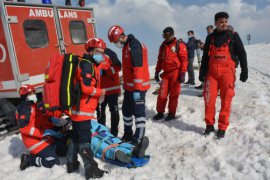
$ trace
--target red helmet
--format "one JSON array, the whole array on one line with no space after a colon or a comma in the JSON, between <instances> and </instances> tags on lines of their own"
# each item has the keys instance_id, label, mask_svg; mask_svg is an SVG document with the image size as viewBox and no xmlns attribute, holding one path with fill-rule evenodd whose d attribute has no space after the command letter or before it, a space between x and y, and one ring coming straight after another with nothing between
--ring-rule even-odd
<instances>
[{"instance_id":1,"label":"red helmet","mask_svg":"<svg viewBox=\"0 0 270 180\"><path fill-rule=\"evenodd\" d=\"M88 52L90 48L99 48L106 49L106 45L104 41L102 39L98 38L90 38L85 44L85 50Z\"/></svg>"},{"instance_id":2,"label":"red helmet","mask_svg":"<svg viewBox=\"0 0 270 180\"><path fill-rule=\"evenodd\" d=\"M31 85L27 84L26 85L22 85L19 90L19 94L22 96L30 93L31 92L35 92L35 88Z\"/></svg>"},{"instance_id":3,"label":"red helmet","mask_svg":"<svg viewBox=\"0 0 270 180\"><path fill-rule=\"evenodd\" d=\"M118 43L117 42L121 34L124 33L124 29L117 25L115 25L111 27L108 32L108 40L109 38L110 42L114 43Z\"/></svg>"}]
</instances>

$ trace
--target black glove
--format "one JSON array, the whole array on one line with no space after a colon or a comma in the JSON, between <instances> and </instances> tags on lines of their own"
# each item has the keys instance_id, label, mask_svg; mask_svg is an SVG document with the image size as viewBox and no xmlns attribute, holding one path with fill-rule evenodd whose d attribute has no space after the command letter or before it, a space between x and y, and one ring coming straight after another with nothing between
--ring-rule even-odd
<instances>
[{"instance_id":1,"label":"black glove","mask_svg":"<svg viewBox=\"0 0 270 180\"><path fill-rule=\"evenodd\" d=\"M243 83L244 82L248 79L248 69L242 69L240 75L240 79Z\"/></svg>"},{"instance_id":2,"label":"black glove","mask_svg":"<svg viewBox=\"0 0 270 180\"><path fill-rule=\"evenodd\" d=\"M179 83L181 83L185 82L185 72L180 72L178 78Z\"/></svg>"},{"instance_id":3,"label":"black glove","mask_svg":"<svg viewBox=\"0 0 270 180\"><path fill-rule=\"evenodd\" d=\"M154 77L157 82L159 82L160 81L159 74L157 71L155 74L155 77Z\"/></svg>"},{"instance_id":4,"label":"black glove","mask_svg":"<svg viewBox=\"0 0 270 180\"><path fill-rule=\"evenodd\" d=\"M206 77L205 73L204 73L201 71L200 70L199 76L199 80L202 82L204 82Z\"/></svg>"}]
</instances>

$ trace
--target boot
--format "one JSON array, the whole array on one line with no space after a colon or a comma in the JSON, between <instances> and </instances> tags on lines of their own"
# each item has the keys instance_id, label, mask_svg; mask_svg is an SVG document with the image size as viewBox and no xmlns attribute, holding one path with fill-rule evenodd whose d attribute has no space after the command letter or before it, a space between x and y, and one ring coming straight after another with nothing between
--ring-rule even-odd
<instances>
[{"instance_id":1,"label":"boot","mask_svg":"<svg viewBox=\"0 0 270 180\"><path fill-rule=\"evenodd\" d=\"M134 139L133 134L127 133L124 132L124 134L121 139L123 142L132 142Z\"/></svg>"},{"instance_id":2,"label":"boot","mask_svg":"<svg viewBox=\"0 0 270 180\"><path fill-rule=\"evenodd\" d=\"M175 120L175 115L174 115L170 113L169 113L167 117L166 116L165 121L168 121Z\"/></svg>"},{"instance_id":3,"label":"boot","mask_svg":"<svg viewBox=\"0 0 270 180\"><path fill-rule=\"evenodd\" d=\"M218 130L217 134L216 135L217 139L220 139L225 137L225 131L223 130Z\"/></svg>"},{"instance_id":4,"label":"boot","mask_svg":"<svg viewBox=\"0 0 270 180\"><path fill-rule=\"evenodd\" d=\"M164 118L164 114L159 112L152 118L155 120L160 120Z\"/></svg>"},{"instance_id":5,"label":"boot","mask_svg":"<svg viewBox=\"0 0 270 180\"><path fill-rule=\"evenodd\" d=\"M102 170L97 167L92 167L94 168L89 168L85 169L85 176L86 180L90 179L94 179L103 177L105 172L105 174L109 174L109 172L104 170Z\"/></svg>"},{"instance_id":6,"label":"boot","mask_svg":"<svg viewBox=\"0 0 270 180\"><path fill-rule=\"evenodd\" d=\"M97 163L94 159L93 157L94 155L90 147L90 144L88 143L84 143L86 144L80 144L80 149L79 154L80 154L82 159L84 163L85 173L85 177L86 179L95 178L99 178L103 177L104 173L109 173L106 171L102 170L98 168L98 164Z\"/></svg>"},{"instance_id":7,"label":"boot","mask_svg":"<svg viewBox=\"0 0 270 180\"><path fill-rule=\"evenodd\" d=\"M203 134L203 135L208 136L211 132L215 132L214 126L212 125L207 125L205 130Z\"/></svg>"},{"instance_id":8,"label":"boot","mask_svg":"<svg viewBox=\"0 0 270 180\"><path fill-rule=\"evenodd\" d=\"M26 154L22 154L21 157L20 170L22 171L31 166L30 162L31 156L32 155Z\"/></svg>"},{"instance_id":9,"label":"boot","mask_svg":"<svg viewBox=\"0 0 270 180\"><path fill-rule=\"evenodd\" d=\"M123 163L129 164L130 162L131 164L131 158L126 154L122 151L121 150L117 150L115 153L115 159Z\"/></svg>"},{"instance_id":10,"label":"boot","mask_svg":"<svg viewBox=\"0 0 270 180\"><path fill-rule=\"evenodd\" d=\"M202 84L198 86L195 86L195 89L202 90L203 89L203 85Z\"/></svg>"},{"instance_id":11,"label":"boot","mask_svg":"<svg viewBox=\"0 0 270 180\"><path fill-rule=\"evenodd\" d=\"M148 137L144 136L142 140L139 144L135 145L134 150L133 148L132 155L133 155L139 158L141 158L145 156L145 152L149 145L149 141Z\"/></svg>"},{"instance_id":12,"label":"boot","mask_svg":"<svg viewBox=\"0 0 270 180\"><path fill-rule=\"evenodd\" d=\"M79 161L75 161L73 162L69 162L66 164L67 168L67 173L72 173L78 170L80 163Z\"/></svg>"}]
</instances>

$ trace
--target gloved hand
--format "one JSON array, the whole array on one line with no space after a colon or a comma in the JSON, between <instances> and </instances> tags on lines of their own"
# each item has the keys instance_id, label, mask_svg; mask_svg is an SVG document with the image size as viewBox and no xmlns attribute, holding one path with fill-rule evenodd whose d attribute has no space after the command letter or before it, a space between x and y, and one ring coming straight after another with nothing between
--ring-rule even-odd
<instances>
[{"instance_id":1,"label":"gloved hand","mask_svg":"<svg viewBox=\"0 0 270 180\"><path fill-rule=\"evenodd\" d=\"M180 72L178 78L179 83L181 83L185 82L185 72Z\"/></svg>"},{"instance_id":2,"label":"gloved hand","mask_svg":"<svg viewBox=\"0 0 270 180\"><path fill-rule=\"evenodd\" d=\"M159 74L160 73L156 72L155 75L154 79L158 82L160 81Z\"/></svg>"},{"instance_id":3,"label":"gloved hand","mask_svg":"<svg viewBox=\"0 0 270 180\"><path fill-rule=\"evenodd\" d=\"M139 91L135 91L134 93L133 91L133 97L136 102L138 100L141 99L140 92Z\"/></svg>"},{"instance_id":4,"label":"gloved hand","mask_svg":"<svg viewBox=\"0 0 270 180\"><path fill-rule=\"evenodd\" d=\"M64 135L55 131L51 129L46 129L43 135L43 137L50 136L58 139L62 139L64 136Z\"/></svg>"},{"instance_id":5,"label":"gloved hand","mask_svg":"<svg viewBox=\"0 0 270 180\"><path fill-rule=\"evenodd\" d=\"M204 73L200 71L199 74L199 80L202 82L204 82L206 77L205 73Z\"/></svg>"},{"instance_id":6,"label":"gloved hand","mask_svg":"<svg viewBox=\"0 0 270 180\"><path fill-rule=\"evenodd\" d=\"M244 82L248 79L248 69L242 69L240 75L240 79L243 83Z\"/></svg>"},{"instance_id":7,"label":"gloved hand","mask_svg":"<svg viewBox=\"0 0 270 180\"><path fill-rule=\"evenodd\" d=\"M63 118L50 117L50 119L49 120L56 126L60 127L66 125L68 122L68 120Z\"/></svg>"}]
</instances>

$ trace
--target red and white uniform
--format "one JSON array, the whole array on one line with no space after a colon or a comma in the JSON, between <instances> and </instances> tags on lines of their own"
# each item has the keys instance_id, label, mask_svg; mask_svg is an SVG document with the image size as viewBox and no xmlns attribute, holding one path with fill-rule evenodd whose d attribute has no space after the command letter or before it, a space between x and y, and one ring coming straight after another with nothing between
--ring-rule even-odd
<instances>
[{"instance_id":1,"label":"red and white uniform","mask_svg":"<svg viewBox=\"0 0 270 180\"><path fill-rule=\"evenodd\" d=\"M111 67L107 70L102 71L104 72L101 77L101 83L100 87L106 91L106 95L116 94L120 94L121 92L120 81L119 72L121 69L121 63L120 66L118 65L113 64L112 60L107 56L105 56L106 63L107 62L110 66Z\"/></svg>"},{"instance_id":2,"label":"red and white uniform","mask_svg":"<svg viewBox=\"0 0 270 180\"><path fill-rule=\"evenodd\" d=\"M134 41L137 41L134 36L130 34L129 36L128 34L128 41L125 45L122 50L122 63L123 73L124 89L131 92L136 91L147 91L150 87L150 78L148 66L148 61L147 48L142 43L138 48L138 43L134 43L135 47L129 47L133 45L133 40ZM132 59L132 52L134 56Z\"/></svg>"},{"instance_id":3,"label":"red and white uniform","mask_svg":"<svg viewBox=\"0 0 270 180\"><path fill-rule=\"evenodd\" d=\"M38 108L36 104L33 103L28 101L29 102L22 102L17 108L16 114L17 120L21 134L23 142L25 146L30 152L33 156L34 155L38 153L48 146L53 143L53 139L51 138L43 138L43 134L45 130L50 128L54 126L51 122L48 121L48 117L44 115L44 112L43 112Z\"/></svg>"},{"instance_id":4,"label":"red and white uniform","mask_svg":"<svg viewBox=\"0 0 270 180\"><path fill-rule=\"evenodd\" d=\"M167 97L170 93L169 102L169 113L173 115L175 115L177 106L178 104L178 98L181 90L181 86L178 80L179 74L179 73L188 71L187 70L188 61L187 56L187 52L186 45L183 43L179 43L178 53L177 51L176 53L176 46L177 42L176 37L172 42L168 44L165 40L160 47L159 51L158 60L156 67L156 72L158 73L162 70L164 71L161 75L162 80L160 83L160 88L158 97L157 102L157 112L162 113L164 113L167 101Z\"/></svg>"},{"instance_id":5,"label":"red and white uniform","mask_svg":"<svg viewBox=\"0 0 270 180\"><path fill-rule=\"evenodd\" d=\"M75 81L80 83L81 89L81 94L79 111L77 111L77 108L75 104L72 108L71 115L71 119L74 121L86 121L91 119L95 119L95 111L98 104L98 101L101 95L101 90L99 82L100 82L100 70L102 69L106 70L109 69L109 64L105 61L101 63L98 65L96 64L92 61L88 59L82 59L79 63L79 64L76 76Z\"/></svg>"}]
</instances>

